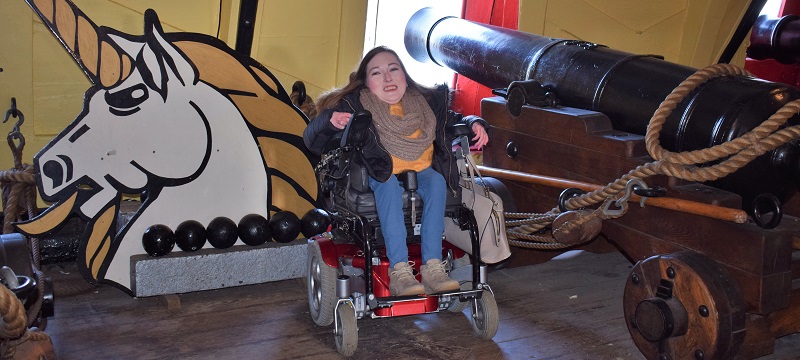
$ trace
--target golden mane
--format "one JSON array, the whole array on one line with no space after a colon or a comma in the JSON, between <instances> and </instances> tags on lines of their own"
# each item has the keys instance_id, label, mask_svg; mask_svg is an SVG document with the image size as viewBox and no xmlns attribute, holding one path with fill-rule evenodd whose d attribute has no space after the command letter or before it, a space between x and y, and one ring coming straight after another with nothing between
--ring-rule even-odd
<instances>
[{"instance_id":1,"label":"golden mane","mask_svg":"<svg viewBox=\"0 0 800 360\"><path fill-rule=\"evenodd\" d=\"M195 66L201 80L213 86L232 100L244 118L252 127L264 131L262 135L254 134L258 143L270 177L270 193L271 209L292 211L299 217L316 206L312 203L317 197L317 181L312 165L302 148L302 134L307 124L306 118L291 104L288 95L284 101L273 94L285 94L278 83L263 70L256 66L243 64L239 59L211 44L193 41L178 41L174 43L188 57Z\"/></svg>"}]
</instances>

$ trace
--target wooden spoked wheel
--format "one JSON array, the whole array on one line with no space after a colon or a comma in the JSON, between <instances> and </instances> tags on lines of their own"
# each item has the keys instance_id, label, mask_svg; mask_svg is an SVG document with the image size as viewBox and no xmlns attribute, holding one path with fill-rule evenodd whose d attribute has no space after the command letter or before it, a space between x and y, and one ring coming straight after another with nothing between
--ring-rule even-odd
<instances>
[{"instance_id":1,"label":"wooden spoked wheel","mask_svg":"<svg viewBox=\"0 0 800 360\"><path fill-rule=\"evenodd\" d=\"M667 360L674 359L693 359L704 360L733 358L745 337L745 302L737 286L724 269L715 261L703 255L690 251L654 256L639 262L634 267L625 286L623 303L625 319L633 341L644 355L649 359Z\"/></svg>"}]
</instances>

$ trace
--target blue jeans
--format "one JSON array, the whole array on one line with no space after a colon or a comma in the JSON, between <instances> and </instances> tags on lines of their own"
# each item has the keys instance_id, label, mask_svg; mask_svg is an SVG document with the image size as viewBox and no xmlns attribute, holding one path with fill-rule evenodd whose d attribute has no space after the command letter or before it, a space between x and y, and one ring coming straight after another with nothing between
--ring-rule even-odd
<instances>
[{"instance_id":1,"label":"blue jeans","mask_svg":"<svg viewBox=\"0 0 800 360\"><path fill-rule=\"evenodd\" d=\"M369 179L369 184L374 193L379 220L386 247L387 256L391 267L398 263L408 261L408 249L406 244L407 232L404 220L402 197L404 190L396 176L392 175L387 181L382 183L372 178ZM429 259L442 259L442 237L444 229L444 212L446 203L447 189L446 183L442 175L430 167L417 173L418 193L423 200L421 236L422 259L424 265Z\"/></svg>"}]
</instances>

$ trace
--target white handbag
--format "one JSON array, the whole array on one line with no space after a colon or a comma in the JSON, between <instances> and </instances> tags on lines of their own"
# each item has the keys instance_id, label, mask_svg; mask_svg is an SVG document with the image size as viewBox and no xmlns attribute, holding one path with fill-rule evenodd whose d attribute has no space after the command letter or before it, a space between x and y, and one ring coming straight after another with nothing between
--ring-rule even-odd
<instances>
[{"instance_id":1,"label":"white handbag","mask_svg":"<svg viewBox=\"0 0 800 360\"><path fill-rule=\"evenodd\" d=\"M489 189L483 180L472 155L466 150L462 159L458 159L458 165L461 176L460 182L462 197L462 203L468 208L472 209L477 222L481 261L488 264L496 263L508 258L511 253L506 232L503 209L503 203L500 197ZM472 250L471 239L468 230L461 230L458 224L446 218L444 232L446 240L455 246L471 254Z\"/></svg>"}]
</instances>

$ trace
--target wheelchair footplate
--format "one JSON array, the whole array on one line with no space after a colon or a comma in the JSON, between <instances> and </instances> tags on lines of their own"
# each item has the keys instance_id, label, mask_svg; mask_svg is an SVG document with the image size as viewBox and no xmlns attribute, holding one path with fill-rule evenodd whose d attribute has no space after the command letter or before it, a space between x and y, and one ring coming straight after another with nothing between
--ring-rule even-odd
<instances>
[{"instance_id":1,"label":"wheelchair footplate","mask_svg":"<svg viewBox=\"0 0 800 360\"><path fill-rule=\"evenodd\" d=\"M455 302L464 302L481 298L483 290L464 290L426 295L426 294L407 296L394 296L375 298L374 303L368 302L373 310L372 317L387 317L411 315L436 312L447 309Z\"/></svg>"}]
</instances>

